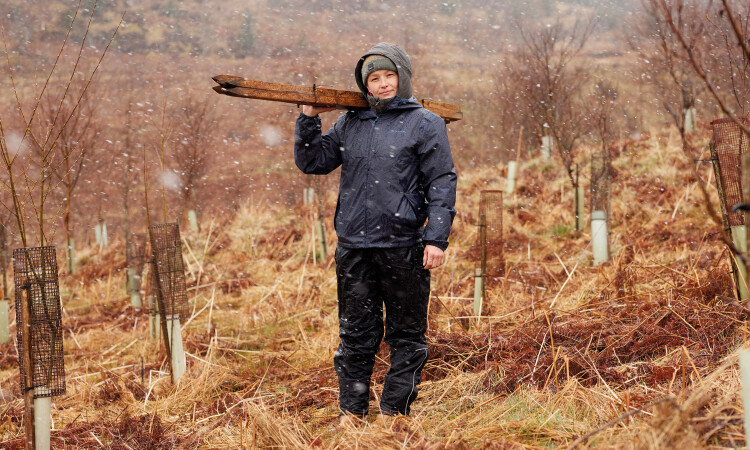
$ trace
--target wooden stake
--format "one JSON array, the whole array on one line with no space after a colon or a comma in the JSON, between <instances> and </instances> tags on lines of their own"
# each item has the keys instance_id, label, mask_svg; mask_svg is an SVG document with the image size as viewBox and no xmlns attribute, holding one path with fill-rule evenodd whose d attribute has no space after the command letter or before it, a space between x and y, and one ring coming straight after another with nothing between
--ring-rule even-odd
<instances>
[{"instance_id":1,"label":"wooden stake","mask_svg":"<svg viewBox=\"0 0 750 450\"><path fill-rule=\"evenodd\" d=\"M579 165L576 163L575 176L574 198L575 222L575 231L582 231L585 227L584 198L584 194L582 186L580 186L579 171Z\"/></svg>"},{"instance_id":2,"label":"wooden stake","mask_svg":"<svg viewBox=\"0 0 750 450\"><path fill-rule=\"evenodd\" d=\"M682 350L681 360L682 364L681 372L682 380L682 389L683 391L687 388L686 369L685 350L684 345L681 350Z\"/></svg>"},{"instance_id":3,"label":"wooden stake","mask_svg":"<svg viewBox=\"0 0 750 450\"><path fill-rule=\"evenodd\" d=\"M631 406L630 393L629 391L625 393L625 412L627 412L631 410ZM629 424L631 423L631 420L629 416L626 423Z\"/></svg>"},{"instance_id":4,"label":"wooden stake","mask_svg":"<svg viewBox=\"0 0 750 450\"><path fill-rule=\"evenodd\" d=\"M111 280L112 270L110 267L108 274L107 284L106 288L105 299L105 304L109 304L110 296Z\"/></svg>"},{"instance_id":5,"label":"wooden stake","mask_svg":"<svg viewBox=\"0 0 750 450\"><path fill-rule=\"evenodd\" d=\"M317 222L318 228L318 244L320 255L321 262L324 262L327 257L327 251L325 235L325 225L324 220L322 216L320 216Z\"/></svg>"},{"instance_id":6,"label":"wooden stake","mask_svg":"<svg viewBox=\"0 0 750 450\"><path fill-rule=\"evenodd\" d=\"M521 124L519 131L518 141L517 148L516 161L517 165L520 164L520 157L522 145L522 141L524 128Z\"/></svg>"},{"instance_id":7,"label":"wooden stake","mask_svg":"<svg viewBox=\"0 0 750 450\"><path fill-rule=\"evenodd\" d=\"M327 245L325 233L325 226L323 205L324 193L319 179L316 184L317 190L319 192L317 205L318 221L318 228L319 242L320 256L321 262L324 262L327 257Z\"/></svg>"},{"instance_id":8,"label":"wooden stake","mask_svg":"<svg viewBox=\"0 0 750 450\"><path fill-rule=\"evenodd\" d=\"M313 265L317 264L316 248L316 241L315 224L314 211L313 213L311 209L310 217L311 221L310 223L311 227L311 245L310 243L313 259Z\"/></svg>"},{"instance_id":9,"label":"wooden stake","mask_svg":"<svg viewBox=\"0 0 750 450\"><path fill-rule=\"evenodd\" d=\"M551 370L551 375L554 371L556 390L559 391L558 376L558 371L556 363L558 357L558 353L556 353L554 343L553 332L549 318L546 311L544 313L546 321L548 325L549 334L550 340L550 345L551 351L553 355L553 372Z\"/></svg>"}]
</instances>

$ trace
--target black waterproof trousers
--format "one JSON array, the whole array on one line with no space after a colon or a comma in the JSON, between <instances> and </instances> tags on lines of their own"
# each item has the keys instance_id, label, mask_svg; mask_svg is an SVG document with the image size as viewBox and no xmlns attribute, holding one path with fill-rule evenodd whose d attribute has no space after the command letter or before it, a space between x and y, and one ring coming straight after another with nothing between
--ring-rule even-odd
<instances>
[{"instance_id":1,"label":"black waterproof trousers","mask_svg":"<svg viewBox=\"0 0 750 450\"><path fill-rule=\"evenodd\" d=\"M385 342L391 347L390 368L386 375L380 405L381 412L387 414L408 414L418 392L417 386L421 380L421 371L429 356L425 338L431 274L422 265L424 248L421 243L407 248L373 248L355 249L338 247L336 251L340 337L341 341L334 358L334 365L338 376L340 392L340 408L343 413L367 415L371 375L375 358L384 334L383 309L385 304Z\"/></svg>"}]
</instances>

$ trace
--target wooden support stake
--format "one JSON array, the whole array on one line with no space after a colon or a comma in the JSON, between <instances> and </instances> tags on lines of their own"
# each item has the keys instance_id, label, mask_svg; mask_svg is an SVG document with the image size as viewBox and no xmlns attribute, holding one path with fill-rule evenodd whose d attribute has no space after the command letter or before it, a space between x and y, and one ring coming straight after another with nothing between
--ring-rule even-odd
<instances>
[{"instance_id":1,"label":"wooden support stake","mask_svg":"<svg viewBox=\"0 0 750 450\"><path fill-rule=\"evenodd\" d=\"M324 208L324 193L319 180L317 182L317 189L319 193L317 205L318 221L319 249L321 262L325 262L327 258L327 245L325 233Z\"/></svg>"},{"instance_id":2,"label":"wooden support stake","mask_svg":"<svg viewBox=\"0 0 750 450\"><path fill-rule=\"evenodd\" d=\"M22 279L20 285L22 290L21 303L21 323L17 325L22 327L23 369L25 383L24 388L24 407L25 448L28 450L34 450L35 437L34 416L34 398L32 353L31 336L31 324L32 306L30 296L30 279Z\"/></svg>"},{"instance_id":3,"label":"wooden support stake","mask_svg":"<svg viewBox=\"0 0 750 450\"><path fill-rule=\"evenodd\" d=\"M324 220L322 216L320 216L317 223L318 227L319 245L319 249L321 262L325 261L327 257L327 249L325 233L325 225Z\"/></svg>"},{"instance_id":4,"label":"wooden support stake","mask_svg":"<svg viewBox=\"0 0 750 450\"><path fill-rule=\"evenodd\" d=\"M311 235L310 249L313 259L313 264L317 264L316 241L316 230L315 217L313 212L311 211L310 215Z\"/></svg>"},{"instance_id":5,"label":"wooden support stake","mask_svg":"<svg viewBox=\"0 0 750 450\"><path fill-rule=\"evenodd\" d=\"M522 141L524 128L521 124L519 131L519 132L516 157L516 165L520 165L520 157L522 145Z\"/></svg>"},{"instance_id":6,"label":"wooden support stake","mask_svg":"<svg viewBox=\"0 0 750 450\"><path fill-rule=\"evenodd\" d=\"M585 227L584 196L584 192L583 188L580 184L579 173L579 165L576 163L575 176L574 198L575 220L575 231L583 231Z\"/></svg>"},{"instance_id":7,"label":"wooden support stake","mask_svg":"<svg viewBox=\"0 0 750 450\"><path fill-rule=\"evenodd\" d=\"M682 387L682 391L684 391L687 387L686 363L685 353L685 349L686 348L682 347L681 363L682 367L681 366Z\"/></svg>"},{"instance_id":8,"label":"wooden support stake","mask_svg":"<svg viewBox=\"0 0 750 450\"><path fill-rule=\"evenodd\" d=\"M66 250L68 261L68 266L70 274L76 274L76 261L75 242L73 238L70 238L68 241Z\"/></svg>"}]
</instances>

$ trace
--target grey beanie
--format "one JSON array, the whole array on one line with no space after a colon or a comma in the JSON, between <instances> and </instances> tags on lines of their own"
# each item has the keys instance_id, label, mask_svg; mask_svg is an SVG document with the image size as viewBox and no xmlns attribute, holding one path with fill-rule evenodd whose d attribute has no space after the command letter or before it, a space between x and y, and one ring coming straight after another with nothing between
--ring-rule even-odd
<instances>
[{"instance_id":1,"label":"grey beanie","mask_svg":"<svg viewBox=\"0 0 750 450\"><path fill-rule=\"evenodd\" d=\"M378 70L390 70L397 73L397 66L389 59L382 55L370 55L363 62L361 71L362 79L366 86L368 77L370 74Z\"/></svg>"}]
</instances>

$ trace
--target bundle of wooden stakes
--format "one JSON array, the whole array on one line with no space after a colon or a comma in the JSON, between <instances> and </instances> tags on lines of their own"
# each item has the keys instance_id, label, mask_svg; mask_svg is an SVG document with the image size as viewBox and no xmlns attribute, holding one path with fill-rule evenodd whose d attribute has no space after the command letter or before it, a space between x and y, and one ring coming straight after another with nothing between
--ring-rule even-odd
<instances>
[{"instance_id":1,"label":"bundle of wooden stakes","mask_svg":"<svg viewBox=\"0 0 750 450\"><path fill-rule=\"evenodd\" d=\"M340 109L359 109L370 108L361 92L320 87L315 85L311 87L273 83L227 75L218 75L212 78L219 85L213 87L214 91L221 94L238 97L266 100L301 105L326 106L334 106ZM437 114L448 123L460 120L464 117L459 106L451 104L423 99L419 101L423 107Z\"/></svg>"}]
</instances>

